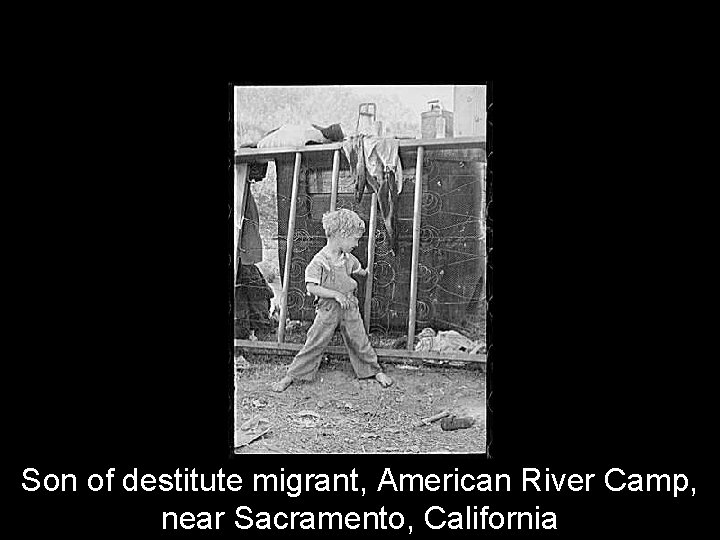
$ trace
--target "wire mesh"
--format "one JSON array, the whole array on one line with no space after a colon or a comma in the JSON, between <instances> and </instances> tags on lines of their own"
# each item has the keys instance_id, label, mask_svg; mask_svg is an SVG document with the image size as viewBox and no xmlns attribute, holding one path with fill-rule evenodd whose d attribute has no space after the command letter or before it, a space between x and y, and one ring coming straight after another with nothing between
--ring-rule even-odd
<instances>
[{"instance_id":1,"label":"wire mesh","mask_svg":"<svg viewBox=\"0 0 720 540\"><path fill-rule=\"evenodd\" d=\"M424 156L416 320L417 332L428 326L436 330L458 330L472 339L485 338L485 294L484 277L485 261L484 190L485 158L484 147L462 150L426 149ZM415 187L415 161L405 156L403 160L404 186L397 203L399 239L397 254L390 249L384 222L379 211L375 239L375 264L370 319L370 333L387 337L406 334L408 322L413 220L413 195ZM305 154L301 170L288 299L288 314L292 320L309 321L315 317L312 299L305 293L304 270L311 259L326 243L321 221L322 214L330 209L331 157ZM279 266L284 269L294 161L290 158L277 160L277 205ZM367 235L371 196L367 192L359 203L355 200L354 187L347 162L343 155L338 183L337 208L347 208L357 212L366 224L366 231L354 253L365 267L367 262ZM365 297L365 278L358 278L358 297Z\"/></svg>"}]
</instances>

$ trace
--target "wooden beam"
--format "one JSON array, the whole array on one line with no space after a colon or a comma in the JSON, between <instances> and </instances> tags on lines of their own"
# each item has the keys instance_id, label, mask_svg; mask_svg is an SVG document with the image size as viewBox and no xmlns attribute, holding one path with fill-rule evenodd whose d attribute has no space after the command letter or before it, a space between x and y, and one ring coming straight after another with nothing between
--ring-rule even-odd
<instances>
[{"instance_id":1,"label":"wooden beam","mask_svg":"<svg viewBox=\"0 0 720 540\"><path fill-rule=\"evenodd\" d=\"M371 306L372 292L374 273L375 239L376 228L377 224L377 194L372 192L371 201L368 234L368 246L367 265L368 273L366 277L365 289L364 316L364 323L366 332L369 332L371 313Z\"/></svg>"},{"instance_id":2,"label":"wooden beam","mask_svg":"<svg viewBox=\"0 0 720 540\"><path fill-rule=\"evenodd\" d=\"M478 146L486 142L485 136L471 136L469 137L441 138L427 139L399 139L398 145L400 149L417 149L421 147L432 149L434 148L443 149L456 149L474 147Z\"/></svg>"},{"instance_id":3,"label":"wooden beam","mask_svg":"<svg viewBox=\"0 0 720 540\"><path fill-rule=\"evenodd\" d=\"M235 154L235 163L248 162L264 162L282 155L300 152L312 154L318 152L324 152L342 149L342 143L328 143L330 144L311 145L296 147L268 148L239 148ZM482 136L475 136L471 137L464 137L433 139L398 139L399 152L406 150L414 150L422 146L431 149L454 149L478 147L486 142L486 138Z\"/></svg>"},{"instance_id":4,"label":"wooden beam","mask_svg":"<svg viewBox=\"0 0 720 540\"><path fill-rule=\"evenodd\" d=\"M247 181L248 166L245 162L235 166L234 185L234 197L235 201L234 214L234 247L233 258L234 262L233 285L234 286L237 278L238 264L238 248L242 238L241 233L244 218L246 203L246 196L249 185Z\"/></svg>"},{"instance_id":5,"label":"wooden beam","mask_svg":"<svg viewBox=\"0 0 720 540\"><path fill-rule=\"evenodd\" d=\"M411 352L414 348L414 343L416 320L417 286L420 237L421 214L422 192L422 173L424 153L424 147L420 146L417 150L413 215L413 237L411 267L409 311L407 342L407 347Z\"/></svg>"},{"instance_id":6,"label":"wooden beam","mask_svg":"<svg viewBox=\"0 0 720 540\"><path fill-rule=\"evenodd\" d=\"M342 143L328 143L330 144L312 145L293 147L265 148L241 148L235 151L235 162L251 162L253 161L262 162L288 154L293 154L299 152L310 154L318 152L325 152L342 148Z\"/></svg>"},{"instance_id":7,"label":"wooden beam","mask_svg":"<svg viewBox=\"0 0 720 540\"><path fill-rule=\"evenodd\" d=\"M301 152L295 152L295 158L290 211L288 220L287 239L287 245L286 252L282 295L280 301L280 318L277 336L278 343L284 342L285 328L285 324L287 316L287 298L289 289L290 273L294 236L297 206L297 201L301 160L302 156Z\"/></svg>"},{"instance_id":8,"label":"wooden beam","mask_svg":"<svg viewBox=\"0 0 720 540\"><path fill-rule=\"evenodd\" d=\"M338 184L340 164L340 149L335 149L333 156L333 164L331 182L331 192L330 207L330 211L336 210L337 197L338 189Z\"/></svg>"},{"instance_id":9,"label":"wooden beam","mask_svg":"<svg viewBox=\"0 0 720 540\"><path fill-rule=\"evenodd\" d=\"M422 351L410 351L393 349L375 348L378 357L382 360L393 363L403 362L408 360L415 361L429 360L438 361L460 361L484 365L487 359L486 354L448 353L441 353ZM270 354L278 356L295 356L304 345L295 343L281 343L235 339L234 347L260 354ZM347 349L343 346L327 346L323 352L329 354L347 356Z\"/></svg>"}]
</instances>

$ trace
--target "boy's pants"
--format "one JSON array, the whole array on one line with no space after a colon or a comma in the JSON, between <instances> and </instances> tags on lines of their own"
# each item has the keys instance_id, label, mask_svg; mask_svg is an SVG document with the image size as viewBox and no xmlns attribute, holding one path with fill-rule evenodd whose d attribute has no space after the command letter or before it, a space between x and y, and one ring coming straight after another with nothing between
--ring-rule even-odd
<instances>
[{"instance_id":1,"label":"boy's pants","mask_svg":"<svg viewBox=\"0 0 720 540\"><path fill-rule=\"evenodd\" d=\"M308 331L305 345L295 357L292 363L287 370L287 376L295 380L312 380L320 365L323 351L333 337L335 330L339 323L342 336L348 351L351 364L358 378L372 377L382 371L377 361L377 356L368 339L358 308L357 301L353 301L350 307L343 310L337 301L329 299L322 299L317 309L315 321Z\"/></svg>"}]
</instances>

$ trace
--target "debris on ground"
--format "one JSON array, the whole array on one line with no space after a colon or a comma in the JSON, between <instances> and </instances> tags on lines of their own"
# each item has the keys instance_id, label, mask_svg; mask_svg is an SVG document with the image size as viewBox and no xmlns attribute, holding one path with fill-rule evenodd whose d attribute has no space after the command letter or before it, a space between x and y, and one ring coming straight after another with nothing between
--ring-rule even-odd
<instances>
[{"instance_id":1,"label":"debris on ground","mask_svg":"<svg viewBox=\"0 0 720 540\"><path fill-rule=\"evenodd\" d=\"M446 410L432 416L422 419L414 424L414 427L421 427L425 425L429 425L431 423L444 418L450 415L450 410Z\"/></svg>"},{"instance_id":2,"label":"debris on ground","mask_svg":"<svg viewBox=\"0 0 720 540\"><path fill-rule=\"evenodd\" d=\"M269 391L268 383L285 375L288 361L278 361L278 356L257 354L243 350L242 354L252 362L252 369L238 370L235 379L235 401L236 453L312 454L409 453L481 453L485 451L485 372L478 370L453 370L425 364L416 370L401 369L399 364L384 364L383 369L396 383L387 390L371 380L359 381L347 358L324 360L317 377L311 382L298 381L279 394ZM458 418L472 417L476 420L472 428L443 431L438 420L416 430L412 424L445 411ZM271 425L271 432L260 436Z\"/></svg>"},{"instance_id":3,"label":"debris on ground","mask_svg":"<svg viewBox=\"0 0 720 540\"><path fill-rule=\"evenodd\" d=\"M318 427L323 417L319 414L309 410L304 410L293 414L293 416L297 417L295 420L296 425L300 425L305 428Z\"/></svg>"},{"instance_id":4,"label":"debris on ground","mask_svg":"<svg viewBox=\"0 0 720 540\"><path fill-rule=\"evenodd\" d=\"M262 401L258 399L255 399L251 401L253 407L260 408L267 406L267 403Z\"/></svg>"},{"instance_id":5,"label":"debris on ground","mask_svg":"<svg viewBox=\"0 0 720 540\"><path fill-rule=\"evenodd\" d=\"M238 355L240 356L235 357L235 368L236 370L241 369L241 370L246 369L250 369L251 365L242 355Z\"/></svg>"},{"instance_id":6,"label":"debris on ground","mask_svg":"<svg viewBox=\"0 0 720 540\"><path fill-rule=\"evenodd\" d=\"M474 341L454 330L436 332L431 328L427 327L418 336L419 341L415 346L415 351L420 351L444 353L461 353L480 354L485 352L485 343L481 340Z\"/></svg>"},{"instance_id":7,"label":"debris on ground","mask_svg":"<svg viewBox=\"0 0 720 540\"><path fill-rule=\"evenodd\" d=\"M271 427L268 427L262 430L244 432L236 431L235 436L235 449L241 448L248 445L261 438L271 430Z\"/></svg>"},{"instance_id":8,"label":"debris on ground","mask_svg":"<svg viewBox=\"0 0 720 540\"><path fill-rule=\"evenodd\" d=\"M269 424L269 420L266 418L253 417L251 418L241 425L241 430L246 431L255 431L259 428L261 423ZM263 426L263 428L267 426Z\"/></svg>"},{"instance_id":9,"label":"debris on ground","mask_svg":"<svg viewBox=\"0 0 720 540\"><path fill-rule=\"evenodd\" d=\"M301 328L301 321L297 320L293 320L287 319L286 326L286 331L288 332Z\"/></svg>"},{"instance_id":10,"label":"debris on ground","mask_svg":"<svg viewBox=\"0 0 720 540\"><path fill-rule=\"evenodd\" d=\"M296 416L312 416L318 418L322 418L321 415L310 410L305 410L295 413Z\"/></svg>"},{"instance_id":11,"label":"debris on ground","mask_svg":"<svg viewBox=\"0 0 720 540\"><path fill-rule=\"evenodd\" d=\"M405 349L407 346L407 337L406 335L398 338L393 341L392 348L395 349Z\"/></svg>"},{"instance_id":12,"label":"debris on ground","mask_svg":"<svg viewBox=\"0 0 720 540\"><path fill-rule=\"evenodd\" d=\"M454 416L444 417L441 423L441 427L443 431L453 431L459 429L466 429L472 427L476 421L470 417L460 417L453 415Z\"/></svg>"}]
</instances>

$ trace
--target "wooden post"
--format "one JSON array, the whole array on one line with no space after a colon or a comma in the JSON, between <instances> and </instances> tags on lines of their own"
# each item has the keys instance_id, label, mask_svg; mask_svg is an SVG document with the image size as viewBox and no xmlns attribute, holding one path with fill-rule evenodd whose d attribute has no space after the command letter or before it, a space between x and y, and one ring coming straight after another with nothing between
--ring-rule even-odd
<instances>
[{"instance_id":1,"label":"wooden post","mask_svg":"<svg viewBox=\"0 0 720 540\"><path fill-rule=\"evenodd\" d=\"M235 166L234 185L234 197L235 201L234 216L234 246L233 259L234 261L233 288L237 279L238 265L238 248L241 241L241 234L245 211L246 203L246 196L249 185L247 181L248 163L242 163Z\"/></svg>"},{"instance_id":2,"label":"wooden post","mask_svg":"<svg viewBox=\"0 0 720 540\"><path fill-rule=\"evenodd\" d=\"M424 153L424 146L419 146L417 151L413 215L413 235L410 288L410 295L409 316L407 340L407 350L414 350L414 342L416 322L416 312L418 269L421 217L422 189L422 172Z\"/></svg>"},{"instance_id":3,"label":"wooden post","mask_svg":"<svg viewBox=\"0 0 720 540\"><path fill-rule=\"evenodd\" d=\"M277 335L278 343L284 343L285 328L285 324L287 316L287 298L289 289L290 273L296 216L298 191L301 160L302 152L296 152L295 157L291 201L287 232L287 243L282 295L280 301L280 318Z\"/></svg>"},{"instance_id":4,"label":"wooden post","mask_svg":"<svg viewBox=\"0 0 720 540\"><path fill-rule=\"evenodd\" d=\"M364 316L364 323L366 332L369 332L370 323L371 307L372 291L374 272L373 272L375 248L376 219L377 209L377 194L373 193L371 199L370 216L369 220L368 239L368 250L367 263L368 273L366 277L365 291Z\"/></svg>"},{"instance_id":5,"label":"wooden post","mask_svg":"<svg viewBox=\"0 0 720 540\"><path fill-rule=\"evenodd\" d=\"M339 170L340 158L340 150L336 149L333 155L333 165L331 181L331 192L330 207L330 211L336 210L338 187Z\"/></svg>"}]
</instances>

